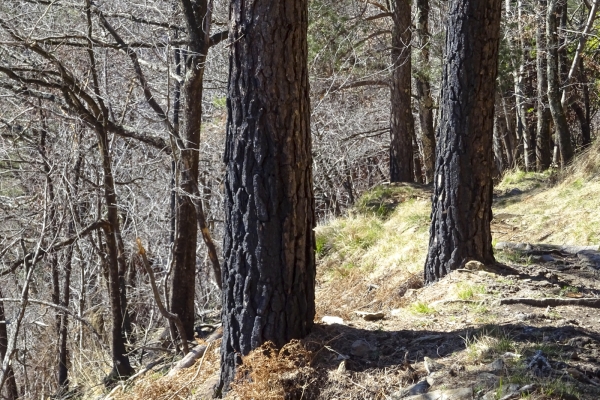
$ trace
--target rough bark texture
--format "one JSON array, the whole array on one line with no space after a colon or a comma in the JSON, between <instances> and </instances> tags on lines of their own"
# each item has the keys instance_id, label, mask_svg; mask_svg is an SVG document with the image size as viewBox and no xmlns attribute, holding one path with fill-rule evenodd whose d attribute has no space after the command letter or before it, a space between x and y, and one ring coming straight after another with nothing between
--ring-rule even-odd
<instances>
[{"instance_id":1,"label":"rough bark texture","mask_svg":"<svg viewBox=\"0 0 600 400\"><path fill-rule=\"evenodd\" d=\"M419 68L415 73L415 77L416 97L418 101L419 117L421 133L420 139L422 148L423 166L426 183L432 183L435 164L435 137L433 119L433 101L429 79L430 71L429 43L430 39L428 26L429 12L429 0L416 0L417 12L418 13L416 31L419 50L418 54Z\"/></svg>"},{"instance_id":2,"label":"rough bark texture","mask_svg":"<svg viewBox=\"0 0 600 400\"><path fill-rule=\"evenodd\" d=\"M436 167L432 205L432 220L428 255L425 266L425 282L433 282L472 259L487 263L494 261L490 225L492 217L492 191L493 155L492 151L494 112L494 95L498 65L500 13L501 0L458 0L450 3L440 106L440 121L436 151Z\"/></svg>"},{"instance_id":3,"label":"rough bark texture","mask_svg":"<svg viewBox=\"0 0 600 400\"><path fill-rule=\"evenodd\" d=\"M232 0L230 8L230 59L227 134L225 156L226 169L225 192L226 214L223 275L223 330L221 376L221 387L226 390L234 375L239 358L266 341L273 341L278 347L294 338L305 337L312 328L315 311L314 201L312 187L312 168L307 51L308 0Z\"/></svg>"},{"instance_id":4,"label":"rough bark texture","mask_svg":"<svg viewBox=\"0 0 600 400\"><path fill-rule=\"evenodd\" d=\"M393 13L394 25L392 36L392 48L391 52L392 62L391 93L390 132L391 137L389 162L390 166L390 182L412 182L414 178L413 148L414 126L411 103L411 15L410 0L395 0Z\"/></svg>"},{"instance_id":5,"label":"rough bark texture","mask_svg":"<svg viewBox=\"0 0 600 400\"><path fill-rule=\"evenodd\" d=\"M546 19L546 31L548 48L547 55L547 73L548 85L547 92L550 109L556 131L557 142L559 147L562 165L568 164L573 156L573 150L571 142L569 129L565 113L561 104L560 91L560 80L558 64L558 44L557 21L557 0L549 0L548 3Z\"/></svg>"},{"instance_id":6,"label":"rough bark texture","mask_svg":"<svg viewBox=\"0 0 600 400\"><path fill-rule=\"evenodd\" d=\"M545 15L547 7L547 0L539 0L537 14L536 41L537 96L537 120L536 143L536 168L538 172L544 171L550 167L551 159L550 136L550 122L551 116L547 101L547 72L546 57L547 45L545 31Z\"/></svg>"}]
</instances>

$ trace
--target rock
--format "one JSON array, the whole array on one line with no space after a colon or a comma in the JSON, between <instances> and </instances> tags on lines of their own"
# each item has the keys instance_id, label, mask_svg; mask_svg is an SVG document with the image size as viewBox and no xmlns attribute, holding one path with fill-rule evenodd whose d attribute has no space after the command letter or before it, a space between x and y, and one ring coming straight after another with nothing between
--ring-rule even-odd
<instances>
[{"instance_id":1,"label":"rock","mask_svg":"<svg viewBox=\"0 0 600 400\"><path fill-rule=\"evenodd\" d=\"M364 319L364 320L369 321L375 321L383 319L386 315L382 312L373 312L359 311L355 311L356 314Z\"/></svg>"},{"instance_id":2,"label":"rock","mask_svg":"<svg viewBox=\"0 0 600 400\"><path fill-rule=\"evenodd\" d=\"M430 385L426 380L422 380L415 384L411 385L396 392L391 395L391 399L402 399L408 396L413 396L422 394L426 393L430 386Z\"/></svg>"},{"instance_id":3,"label":"rock","mask_svg":"<svg viewBox=\"0 0 600 400\"><path fill-rule=\"evenodd\" d=\"M484 264L480 262L475 260L470 260L472 261L468 261L463 268L471 271L480 271L485 269L485 265Z\"/></svg>"},{"instance_id":4,"label":"rock","mask_svg":"<svg viewBox=\"0 0 600 400\"><path fill-rule=\"evenodd\" d=\"M444 367L443 365L435 361L428 357L424 357L424 366L428 373L429 374L439 370Z\"/></svg>"},{"instance_id":5,"label":"rock","mask_svg":"<svg viewBox=\"0 0 600 400\"><path fill-rule=\"evenodd\" d=\"M501 372L503 371L504 367L504 363L502 359L498 359L493 362L487 365L486 367L487 371L494 373Z\"/></svg>"},{"instance_id":6,"label":"rock","mask_svg":"<svg viewBox=\"0 0 600 400\"><path fill-rule=\"evenodd\" d=\"M545 254L541 256L540 259L543 262L553 262L557 260L549 254Z\"/></svg>"},{"instance_id":7,"label":"rock","mask_svg":"<svg viewBox=\"0 0 600 400\"><path fill-rule=\"evenodd\" d=\"M473 400L473 389L469 387L470 388L463 388L444 390L437 390L432 392L406 397L402 400Z\"/></svg>"},{"instance_id":8,"label":"rock","mask_svg":"<svg viewBox=\"0 0 600 400\"><path fill-rule=\"evenodd\" d=\"M342 374L344 374L346 371L346 360L342 360L342 361L339 365L337 369L337 373Z\"/></svg>"},{"instance_id":9,"label":"rock","mask_svg":"<svg viewBox=\"0 0 600 400\"><path fill-rule=\"evenodd\" d=\"M330 325L337 324L341 325L345 325L345 323L343 319L339 317L331 316L324 316L321 321L325 324Z\"/></svg>"},{"instance_id":10,"label":"rock","mask_svg":"<svg viewBox=\"0 0 600 400\"><path fill-rule=\"evenodd\" d=\"M367 357L371 353L372 349L370 344L366 341L361 339L362 340L357 340L351 344L351 354L355 356L364 358Z\"/></svg>"},{"instance_id":11,"label":"rock","mask_svg":"<svg viewBox=\"0 0 600 400\"><path fill-rule=\"evenodd\" d=\"M219 374L215 374L207 379L207 380L200 385L195 388L194 393L194 399L210 399L215 398L215 389L219 382Z\"/></svg>"},{"instance_id":12,"label":"rock","mask_svg":"<svg viewBox=\"0 0 600 400\"><path fill-rule=\"evenodd\" d=\"M523 193L523 191L517 188L514 188L508 192L507 195L512 196L519 195Z\"/></svg>"},{"instance_id":13,"label":"rock","mask_svg":"<svg viewBox=\"0 0 600 400\"><path fill-rule=\"evenodd\" d=\"M392 309L390 313L391 313L391 316L396 317L402 315L404 310L400 308L396 309Z\"/></svg>"},{"instance_id":14,"label":"rock","mask_svg":"<svg viewBox=\"0 0 600 400\"><path fill-rule=\"evenodd\" d=\"M404 295L404 297L409 298L414 296L417 292L417 290L415 289L407 289Z\"/></svg>"},{"instance_id":15,"label":"rock","mask_svg":"<svg viewBox=\"0 0 600 400\"><path fill-rule=\"evenodd\" d=\"M532 358L528 359L527 369L531 370L534 375L539 377L544 376L548 376L552 373L552 368L548 360L545 356L541 350L538 350Z\"/></svg>"}]
</instances>

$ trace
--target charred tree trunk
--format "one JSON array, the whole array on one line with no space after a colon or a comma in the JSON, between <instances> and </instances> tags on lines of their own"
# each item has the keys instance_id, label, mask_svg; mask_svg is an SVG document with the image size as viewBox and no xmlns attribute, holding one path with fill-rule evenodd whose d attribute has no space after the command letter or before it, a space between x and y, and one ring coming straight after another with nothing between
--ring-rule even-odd
<instances>
[{"instance_id":1,"label":"charred tree trunk","mask_svg":"<svg viewBox=\"0 0 600 400\"><path fill-rule=\"evenodd\" d=\"M415 78L416 96L418 103L421 136L420 140L422 149L423 169L425 176L426 183L432 183L435 165L435 136L433 120L433 99L431 93L430 79L429 32L428 26L429 14L429 0L416 0L417 12L417 22L416 31L419 50L418 55L419 68L415 73Z\"/></svg>"},{"instance_id":2,"label":"charred tree trunk","mask_svg":"<svg viewBox=\"0 0 600 400\"><path fill-rule=\"evenodd\" d=\"M569 163L573 156L570 134L565 112L561 104L560 91L560 78L558 58L557 8L557 4L558 0L548 0L548 7L546 17L546 32L548 48L547 55L547 73L548 85L547 92L550 109L556 131L556 136L563 166Z\"/></svg>"},{"instance_id":3,"label":"charred tree trunk","mask_svg":"<svg viewBox=\"0 0 600 400\"><path fill-rule=\"evenodd\" d=\"M391 53L392 63L391 96L390 131L391 138L390 147L390 182L412 182L414 178L413 150L414 122L412 114L411 97L411 13L410 0L395 0L393 16L394 24L392 35L392 48Z\"/></svg>"},{"instance_id":4,"label":"charred tree trunk","mask_svg":"<svg viewBox=\"0 0 600 400\"><path fill-rule=\"evenodd\" d=\"M221 354L221 388L227 390L241 356L269 340L280 347L291 339L305 337L311 330L315 313L315 242L313 230L315 223L313 189L307 51L308 0L232 0L230 8L230 56L227 139L224 159L227 168L225 184L226 223L224 245L223 292L223 336Z\"/></svg>"},{"instance_id":5,"label":"charred tree trunk","mask_svg":"<svg viewBox=\"0 0 600 400\"><path fill-rule=\"evenodd\" d=\"M440 122L436 152L436 169L432 207L429 249L425 266L425 282L434 282L466 262L473 259L486 263L494 262L490 224L492 217L492 196L493 192L492 175L494 166L493 153L494 95L498 65L498 55L501 0L458 0L450 3L446 42L440 108Z\"/></svg>"},{"instance_id":6,"label":"charred tree trunk","mask_svg":"<svg viewBox=\"0 0 600 400\"><path fill-rule=\"evenodd\" d=\"M6 319L4 309L4 305L2 301L0 301L0 362L5 359L8 343L8 337ZM16 400L18 397L18 389L15 378L13 369L10 363L6 372L5 370L6 398L9 400ZM3 296L1 289L0 290L0 298L4 297Z\"/></svg>"},{"instance_id":7,"label":"charred tree trunk","mask_svg":"<svg viewBox=\"0 0 600 400\"><path fill-rule=\"evenodd\" d=\"M551 114L548 107L547 96L547 64L546 59L547 45L545 31L545 17L547 8L547 4L546 0L539 0L537 12L536 43L537 95L537 121L536 144L536 168L538 172L544 171L550 167L551 161L550 132L550 124Z\"/></svg>"}]
</instances>

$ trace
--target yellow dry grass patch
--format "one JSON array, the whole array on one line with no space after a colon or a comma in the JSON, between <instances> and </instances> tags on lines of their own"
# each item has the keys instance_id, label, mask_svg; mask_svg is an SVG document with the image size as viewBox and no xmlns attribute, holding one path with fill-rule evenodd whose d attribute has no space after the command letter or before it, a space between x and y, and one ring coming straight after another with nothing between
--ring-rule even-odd
<instances>
[{"instance_id":1,"label":"yellow dry grass patch","mask_svg":"<svg viewBox=\"0 0 600 400\"><path fill-rule=\"evenodd\" d=\"M494 207L494 214L513 214L511 218L504 220L508 225L496 230L494 237L495 241L506 241L540 243L548 243L560 245L600 245L600 214L598 204L598 193L600 193L600 146L598 141L594 146L578 157L572 165L560 174L560 181L556 186L550 187L544 186L521 195L521 199L513 203ZM504 181L514 179L515 174L520 174L525 177L520 171L506 176ZM518 186L518 181L513 183Z\"/></svg>"},{"instance_id":2,"label":"yellow dry grass patch","mask_svg":"<svg viewBox=\"0 0 600 400\"><path fill-rule=\"evenodd\" d=\"M430 208L430 203L420 191L419 197L407 199L397 206L387 219L377 215L366 215L356 213L345 218L336 219L316 229L317 241L323 247L320 253L317 277L317 318L327 315L335 315L347 319L351 318L354 310L367 308L382 310L387 310L398 307L402 301L402 296L407 288L420 288L422 272L427 250Z\"/></svg>"}]
</instances>

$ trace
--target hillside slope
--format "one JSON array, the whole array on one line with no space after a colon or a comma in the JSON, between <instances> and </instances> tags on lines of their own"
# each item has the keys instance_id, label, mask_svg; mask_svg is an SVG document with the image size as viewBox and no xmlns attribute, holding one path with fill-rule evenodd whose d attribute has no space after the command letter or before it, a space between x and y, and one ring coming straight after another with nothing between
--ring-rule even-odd
<instances>
[{"instance_id":1,"label":"hillside slope","mask_svg":"<svg viewBox=\"0 0 600 400\"><path fill-rule=\"evenodd\" d=\"M316 229L319 266L317 281L317 322L313 334L278 351L267 344L244 359L245 379L239 380L227 398L252 399L453 399L600 399L600 320L596 311L600 304L600 284L597 279L600 236L600 215L596 201L600 188L600 151L597 145L562 173L535 174L516 171L505 176L495 192L493 232L497 248L504 242L522 243L519 250L496 250L497 265L470 264L433 285L422 287L422 270L427 248L431 191L429 187L403 184L379 186L363 196L349 216L331 220ZM213 344L203 361L171 378L156 370L131 386L115 390L114 398L207 398L218 371L218 343ZM582 252L563 245L594 246ZM338 317L334 324L320 322L325 317Z\"/></svg>"}]
</instances>

